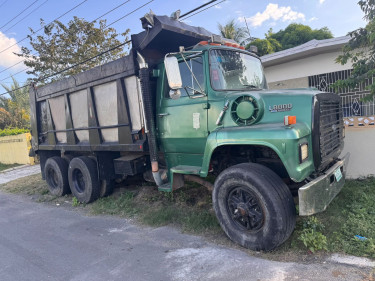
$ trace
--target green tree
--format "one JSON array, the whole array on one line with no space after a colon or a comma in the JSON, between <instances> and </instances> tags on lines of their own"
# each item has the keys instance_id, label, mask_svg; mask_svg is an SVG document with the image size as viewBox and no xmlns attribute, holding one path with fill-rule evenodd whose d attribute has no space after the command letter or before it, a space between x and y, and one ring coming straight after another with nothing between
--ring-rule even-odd
<instances>
[{"instance_id":1,"label":"green tree","mask_svg":"<svg viewBox=\"0 0 375 281\"><path fill-rule=\"evenodd\" d=\"M335 83L335 88L348 87L354 89L359 84L366 82L366 80L374 81L375 73L375 0L360 0L358 3L364 13L364 19L368 21L368 22L364 28L360 28L353 31L349 32L350 40L343 48L343 53L335 61L344 65L345 64L351 61L353 69L350 76L347 80L342 80ZM372 83L365 88L370 91L370 95L366 98L367 100L372 99L375 94L375 83Z\"/></svg>"},{"instance_id":2,"label":"green tree","mask_svg":"<svg viewBox=\"0 0 375 281\"><path fill-rule=\"evenodd\" d=\"M30 28L31 35L28 35L32 49L25 47L21 47L21 53L16 55L25 58L24 64L32 69L26 73L34 76L31 80L37 81L37 80L62 70L84 60L97 55L102 52L110 49L128 40L129 28L122 35L122 40L118 39L119 34L112 28L106 27L106 21L101 19L98 23L98 27L95 26L97 22L87 22L86 20L75 17L65 25L59 21L54 21L53 23L46 25L42 18L40 23L44 30L44 35L36 35L33 29ZM114 50L78 66L64 72L44 82L57 80L89 69L93 67L113 60L125 55L124 47L114 49ZM34 54L36 50L37 54Z\"/></svg>"},{"instance_id":3,"label":"green tree","mask_svg":"<svg viewBox=\"0 0 375 281\"><path fill-rule=\"evenodd\" d=\"M245 48L248 49L249 49L251 45L256 46L258 50L257 54L260 56L262 56L268 54L269 54L282 50L282 48L281 44L277 40L273 38L268 38L270 39L264 38L266 39L256 39L247 44Z\"/></svg>"},{"instance_id":4,"label":"green tree","mask_svg":"<svg viewBox=\"0 0 375 281\"><path fill-rule=\"evenodd\" d=\"M20 84L12 77L13 83L11 86L1 85L8 93L9 97L5 96L0 96L0 129L4 129L5 127L22 128L30 128L30 107L29 102L28 87L21 88Z\"/></svg>"},{"instance_id":5,"label":"green tree","mask_svg":"<svg viewBox=\"0 0 375 281\"><path fill-rule=\"evenodd\" d=\"M246 29L242 27L240 27L236 24L234 19L233 19L229 21L224 25L220 25L222 24L218 23L218 28L222 37L232 39L238 43L243 44L246 40L248 36Z\"/></svg>"},{"instance_id":6,"label":"green tree","mask_svg":"<svg viewBox=\"0 0 375 281\"><path fill-rule=\"evenodd\" d=\"M258 39L253 40L244 47L247 49L249 49L251 45L256 46L258 50L257 54L260 56L273 53L282 50L282 46L279 41L275 40L277 39L272 38L273 32L273 31L271 27L265 35L265 39L261 39L257 38Z\"/></svg>"},{"instance_id":7,"label":"green tree","mask_svg":"<svg viewBox=\"0 0 375 281\"><path fill-rule=\"evenodd\" d=\"M293 23L286 26L285 30L281 30L275 33L270 34L269 37L277 40L282 46L282 50L288 49L293 47L298 46L311 40L315 39L319 40L333 38L332 32L326 27L319 29L313 29L306 25Z\"/></svg>"}]
</instances>

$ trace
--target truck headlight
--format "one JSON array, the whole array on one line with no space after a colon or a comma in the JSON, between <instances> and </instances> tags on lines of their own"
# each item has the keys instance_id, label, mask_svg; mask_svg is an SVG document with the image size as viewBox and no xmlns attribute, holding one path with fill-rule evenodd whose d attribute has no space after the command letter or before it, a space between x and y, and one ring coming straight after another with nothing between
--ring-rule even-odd
<instances>
[{"instance_id":1,"label":"truck headlight","mask_svg":"<svg viewBox=\"0 0 375 281\"><path fill-rule=\"evenodd\" d=\"M300 163L304 162L308 157L308 143L302 143L304 144L300 144L300 149L299 153L300 159Z\"/></svg>"}]
</instances>

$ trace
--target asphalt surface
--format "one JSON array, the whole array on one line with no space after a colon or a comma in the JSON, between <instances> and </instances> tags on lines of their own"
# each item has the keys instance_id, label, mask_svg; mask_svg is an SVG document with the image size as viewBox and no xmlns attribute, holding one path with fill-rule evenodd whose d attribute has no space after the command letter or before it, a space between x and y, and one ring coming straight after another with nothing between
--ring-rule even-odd
<instances>
[{"instance_id":1,"label":"asphalt surface","mask_svg":"<svg viewBox=\"0 0 375 281\"><path fill-rule=\"evenodd\" d=\"M218 246L207 242L201 237L183 234L177 230L169 227L152 228L139 226L125 219L103 216L90 217L79 211L70 210L65 207L33 202L26 196L0 193L0 281L29 280L87 280L91 281L102 280L216 280L365 280L372 268L351 266L330 261L322 263L306 264L276 262L253 257L242 251Z\"/></svg>"}]
</instances>

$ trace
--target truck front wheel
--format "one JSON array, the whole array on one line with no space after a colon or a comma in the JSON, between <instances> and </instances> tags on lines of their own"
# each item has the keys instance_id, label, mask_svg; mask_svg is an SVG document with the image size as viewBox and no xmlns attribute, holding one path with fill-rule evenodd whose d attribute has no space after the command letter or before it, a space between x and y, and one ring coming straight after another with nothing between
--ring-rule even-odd
<instances>
[{"instance_id":1,"label":"truck front wheel","mask_svg":"<svg viewBox=\"0 0 375 281\"><path fill-rule=\"evenodd\" d=\"M98 178L98 174L97 167L95 161L85 156L74 158L69 162L69 170L68 174L69 184L72 192L75 197L82 203L89 203L94 201L99 198L100 192L100 182Z\"/></svg>"},{"instance_id":2,"label":"truck front wheel","mask_svg":"<svg viewBox=\"0 0 375 281\"><path fill-rule=\"evenodd\" d=\"M213 196L213 204L216 215L223 230L231 240L247 248L254 250L263 250L268 251L274 249L288 239L295 227L295 207L292 196L289 189L283 181L271 170L261 165L252 163L245 163L233 166L223 171L217 178L214 185Z\"/></svg>"}]
</instances>

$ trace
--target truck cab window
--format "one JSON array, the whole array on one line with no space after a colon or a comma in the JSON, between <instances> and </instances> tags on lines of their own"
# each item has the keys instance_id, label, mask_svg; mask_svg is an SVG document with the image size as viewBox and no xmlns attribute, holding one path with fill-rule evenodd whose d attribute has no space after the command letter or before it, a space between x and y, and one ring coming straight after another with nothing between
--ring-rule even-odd
<instances>
[{"instance_id":1,"label":"truck cab window","mask_svg":"<svg viewBox=\"0 0 375 281\"><path fill-rule=\"evenodd\" d=\"M183 60L179 63L179 67L181 75L182 83L183 88L187 89L181 89L181 96L183 97L187 96L186 90L189 94L189 95L200 94L201 90L205 90L204 79L204 73L203 60L201 56L190 58L191 59L186 58L187 65ZM192 74L192 71L199 82L199 86ZM165 96L169 98L169 97L169 86ZM188 68L187 64L190 65ZM190 66L191 71L189 69Z\"/></svg>"}]
</instances>

